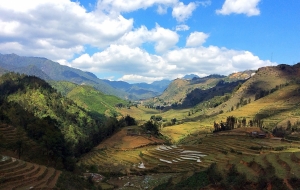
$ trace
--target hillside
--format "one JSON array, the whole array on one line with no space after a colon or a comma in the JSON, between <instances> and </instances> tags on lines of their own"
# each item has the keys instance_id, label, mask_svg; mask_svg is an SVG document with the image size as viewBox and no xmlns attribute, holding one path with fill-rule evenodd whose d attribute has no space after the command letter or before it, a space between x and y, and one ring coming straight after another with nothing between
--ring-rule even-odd
<instances>
[{"instance_id":1,"label":"hillside","mask_svg":"<svg viewBox=\"0 0 300 190\"><path fill-rule=\"evenodd\" d=\"M89 86L82 85L80 86L75 87L69 92L68 92L66 96L71 99L78 105L88 111L100 114L104 114L109 116L118 115L118 113L116 109L116 105L122 105L127 106L128 102L124 100L111 95L106 95Z\"/></svg>"},{"instance_id":2,"label":"hillside","mask_svg":"<svg viewBox=\"0 0 300 190\"><path fill-rule=\"evenodd\" d=\"M300 71L299 63L293 66L285 65L281 65L270 67L265 67L258 69L255 75L254 75L245 82L239 88L232 96L229 100L221 105L215 110L211 110L208 114L212 114L212 112L217 112L221 110L221 109L225 112L232 110L241 105L247 104L247 102L252 102L258 99L268 95L290 84L298 84L300 79L299 77Z\"/></svg>"},{"instance_id":3,"label":"hillside","mask_svg":"<svg viewBox=\"0 0 300 190\"><path fill-rule=\"evenodd\" d=\"M168 80L156 81L150 84L144 83L138 83L130 84L126 82L122 81L114 81L104 80L104 82L108 83L108 84L117 89L123 90L124 91L130 94L133 99L145 99L159 95L166 89L171 82L171 81Z\"/></svg>"},{"instance_id":4,"label":"hillside","mask_svg":"<svg viewBox=\"0 0 300 190\"><path fill-rule=\"evenodd\" d=\"M11 73L0 76L0 99L1 103L0 108L1 117L0 119L1 123L13 125L16 128L20 127L25 131L28 137L36 142L47 150L52 151L54 160L63 157L62 161L66 164L71 164L75 162L70 161L66 162L70 157L79 156L89 150L98 143L112 134L117 130L125 125L124 121L119 121L115 118L107 118L100 114L91 113L83 108L78 106L74 101L61 95L47 83L39 78Z\"/></svg>"},{"instance_id":5,"label":"hillside","mask_svg":"<svg viewBox=\"0 0 300 190\"><path fill-rule=\"evenodd\" d=\"M8 71L17 72L23 74L29 75L36 76L49 82L52 80L57 81L68 81L79 85L83 85L82 84L91 86L100 91L106 94L113 95L117 96L124 99L129 99L134 100L143 99L155 96L159 94L166 88L169 83L166 80L162 81L157 81L156 83L150 84L143 83L131 84L121 81L113 81L103 80L96 77L93 73L81 71L81 70L69 67L52 61L45 58L33 57L27 57L19 56L15 54L8 54L6 55L0 54L0 67Z\"/></svg>"},{"instance_id":6,"label":"hillside","mask_svg":"<svg viewBox=\"0 0 300 190\"><path fill-rule=\"evenodd\" d=\"M126 93L122 91L116 89L99 79L93 74L86 72L77 69L62 65L58 63L52 61L45 58L31 57L27 57L19 56L15 54L8 54L6 55L0 54L0 67L9 71L17 72L29 75L40 77L45 80L66 81L72 82L78 84L84 84L92 86L104 93L111 94L124 98L126 97Z\"/></svg>"},{"instance_id":7,"label":"hillside","mask_svg":"<svg viewBox=\"0 0 300 190\"><path fill-rule=\"evenodd\" d=\"M1 178L0 189L33 189L31 188L40 189L53 189L56 187L57 181L62 171L56 170L53 168L28 162L23 161L12 157L0 155L0 176Z\"/></svg>"},{"instance_id":8,"label":"hillside","mask_svg":"<svg viewBox=\"0 0 300 190\"><path fill-rule=\"evenodd\" d=\"M19 181L18 176L37 177L28 179L28 183L21 182L19 187L40 186L46 187L54 174L52 167L71 170L76 168L76 172L82 173L88 171L105 175L108 179L97 184L102 187L128 188L173 189L275 189L298 189L300 174L297 168L300 158L299 154L300 110L300 63L294 66L284 65L260 68L253 75L253 71L234 73L228 76L214 75L202 78L194 78L190 80L175 79L160 97L151 99L153 106L143 106L146 101L133 106L121 99L101 93L91 86L74 84L66 81L52 82L59 92L43 80L36 77L10 73L2 75L0 79L0 147L1 155L21 158L16 166L16 171L5 177L13 176L4 187L10 186L14 180ZM75 179L73 174L62 174L56 177L56 187L67 189L72 186L68 181ZM27 168L23 175L22 163L30 159L36 163L46 163L47 167L39 166L39 172ZM126 117L116 120L119 111L123 116L130 115L138 120L137 124L126 128ZM0 171L10 169L14 162L0 163ZM158 129L158 133L151 133L145 126L149 123ZM156 105L176 104L167 109L157 109ZM251 132L262 133L262 137L253 136ZM42 152L41 156L33 157L33 155ZM30 163L25 164L32 169Z\"/></svg>"},{"instance_id":9,"label":"hillside","mask_svg":"<svg viewBox=\"0 0 300 190\"><path fill-rule=\"evenodd\" d=\"M240 73L236 73L229 76L228 77L220 75L212 75L205 77L199 78L195 77L192 79L175 79L161 95L157 97L143 101L143 104L152 107L170 107L174 108L179 107L181 108L192 107L206 100L208 100L216 96L224 96L224 94L228 93L230 94L239 84L244 82L245 78L249 78L250 76L249 72L242 72Z\"/></svg>"}]
</instances>

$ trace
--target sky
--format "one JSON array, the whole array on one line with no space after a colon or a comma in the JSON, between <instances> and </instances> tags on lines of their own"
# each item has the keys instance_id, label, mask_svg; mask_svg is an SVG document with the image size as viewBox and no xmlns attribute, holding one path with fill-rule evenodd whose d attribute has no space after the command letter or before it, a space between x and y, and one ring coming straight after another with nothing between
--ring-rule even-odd
<instances>
[{"instance_id":1,"label":"sky","mask_svg":"<svg viewBox=\"0 0 300 190\"><path fill-rule=\"evenodd\" d=\"M150 83L164 79L170 80L182 77L187 74L195 74L201 77L213 74L228 75L235 72L280 64L287 64L291 65L300 62L300 0L202 0L198 1L178 0L61 0L0 0L0 54L7 54L13 53L24 56L44 57L65 65L94 73L101 79L120 80L131 83L144 82Z\"/></svg>"}]
</instances>

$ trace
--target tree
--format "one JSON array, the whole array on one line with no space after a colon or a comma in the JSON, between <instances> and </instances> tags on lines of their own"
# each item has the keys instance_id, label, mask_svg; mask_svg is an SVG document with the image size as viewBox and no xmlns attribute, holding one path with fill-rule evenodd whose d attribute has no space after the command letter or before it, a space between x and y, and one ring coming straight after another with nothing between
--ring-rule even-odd
<instances>
[{"instance_id":1,"label":"tree","mask_svg":"<svg viewBox=\"0 0 300 190\"><path fill-rule=\"evenodd\" d=\"M18 155L18 159L20 159L22 154L23 154L25 145L24 146L24 141L22 139L18 139L15 143L15 148L17 152Z\"/></svg>"},{"instance_id":2,"label":"tree","mask_svg":"<svg viewBox=\"0 0 300 190\"><path fill-rule=\"evenodd\" d=\"M145 129L152 132L156 135L160 134L159 133L159 128L157 122L149 121L144 124Z\"/></svg>"},{"instance_id":3,"label":"tree","mask_svg":"<svg viewBox=\"0 0 300 190\"><path fill-rule=\"evenodd\" d=\"M244 118L243 117L242 122L243 127L246 127L246 118Z\"/></svg>"},{"instance_id":4,"label":"tree","mask_svg":"<svg viewBox=\"0 0 300 190\"><path fill-rule=\"evenodd\" d=\"M216 163L212 163L207 170L207 174L210 181L211 182L214 184L218 184L216 183L222 180L222 176L218 170L217 164Z\"/></svg>"},{"instance_id":5,"label":"tree","mask_svg":"<svg viewBox=\"0 0 300 190\"><path fill-rule=\"evenodd\" d=\"M129 115L127 115L124 119L125 121L127 126L131 126L136 125L136 122L134 118Z\"/></svg>"},{"instance_id":6,"label":"tree","mask_svg":"<svg viewBox=\"0 0 300 190\"><path fill-rule=\"evenodd\" d=\"M287 130L290 131L292 127L291 121L289 119L287 122Z\"/></svg>"},{"instance_id":7,"label":"tree","mask_svg":"<svg viewBox=\"0 0 300 190\"><path fill-rule=\"evenodd\" d=\"M171 121L172 125L176 125L175 124L177 120L178 119L175 118L171 119Z\"/></svg>"}]
</instances>

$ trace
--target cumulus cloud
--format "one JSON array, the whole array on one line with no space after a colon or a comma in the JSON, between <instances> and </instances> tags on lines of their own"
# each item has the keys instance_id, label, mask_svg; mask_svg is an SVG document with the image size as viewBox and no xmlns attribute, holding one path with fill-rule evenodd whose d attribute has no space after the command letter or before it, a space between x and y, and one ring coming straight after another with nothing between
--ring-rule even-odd
<instances>
[{"instance_id":1,"label":"cumulus cloud","mask_svg":"<svg viewBox=\"0 0 300 190\"><path fill-rule=\"evenodd\" d=\"M202 6L206 7L211 5L211 0L207 0L205 1L197 1L198 4Z\"/></svg>"},{"instance_id":2,"label":"cumulus cloud","mask_svg":"<svg viewBox=\"0 0 300 190\"><path fill-rule=\"evenodd\" d=\"M159 5L157 9L157 13L161 15L168 13L167 12L168 7L166 6Z\"/></svg>"},{"instance_id":3,"label":"cumulus cloud","mask_svg":"<svg viewBox=\"0 0 300 190\"><path fill-rule=\"evenodd\" d=\"M260 10L257 7L260 0L226 0L222 7L222 9L216 10L216 12L217 14L228 15L233 13L238 14L245 14L248 16L253 16L258 15L260 14Z\"/></svg>"},{"instance_id":4,"label":"cumulus cloud","mask_svg":"<svg viewBox=\"0 0 300 190\"><path fill-rule=\"evenodd\" d=\"M10 0L0 3L0 10L1 14L0 21L0 44L3 53L11 53L11 52L36 56L47 56L48 58L56 60L61 59L71 59L75 53L82 53L84 44L90 44L95 47L102 48L106 47L132 29L133 19L126 19L119 14L114 17L96 12L87 12L79 3L71 2L68 0L51 0L31 1L25 3L23 8L23 1ZM6 49L2 48L13 42L18 41L16 46L11 46Z\"/></svg>"},{"instance_id":5,"label":"cumulus cloud","mask_svg":"<svg viewBox=\"0 0 300 190\"><path fill-rule=\"evenodd\" d=\"M139 75L135 75L131 74L129 75L125 75L118 79L116 80L121 81L127 81L133 83L139 83L141 81L148 83L150 83L154 81L158 81L163 80L163 77L147 77Z\"/></svg>"},{"instance_id":6,"label":"cumulus cloud","mask_svg":"<svg viewBox=\"0 0 300 190\"><path fill-rule=\"evenodd\" d=\"M151 54L140 48L135 47L135 48L124 45L111 45L110 47L101 52L96 53L92 55L85 54L74 60L71 64L74 67L84 69L91 72L114 72L122 76L119 80L123 80L131 82L136 82L141 81L152 82L164 78L173 79L188 73L193 73L202 76L218 73L223 74L230 74L236 71L242 71L248 69L255 69L272 64L267 60L262 60L248 51L240 51L212 46L207 47L201 46L171 50L161 55L157 55Z\"/></svg>"},{"instance_id":7,"label":"cumulus cloud","mask_svg":"<svg viewBox=\"0 0 300 190\"><path fill-rule=\"evenodd\" d=\"M197 5L196 3L192 2L191 1L188 5L184 5L184 3L180 2L173 8L172 15L178 22L183 22L189 18L192 14L192 12L196 9Z\"/></svg>"},{"instance_id":8,"label":"cumulus cloud","mask_svg":"<svg viewBox=\"0 0 300 190\"><path fill-rule=\"evenodd\" d=\"M157 13L160 14L166 14L167 12L168 7L172 7L172 16L179 22L183 22L189 18L198 5L206 6L210 5L211 1L210 0L198 2L190 2L189 4L185 5L184 3L177 0L146 0L148 1L142 0L107 0L99 0L97 6L97 8L103 12L104 12L111 15L117 15L124 12L131 12L140 9L146 9L153 6L157 5Z\"/></svg>"},{"instance_id":9,"label":"cumulus cloud","mask_svg":"<svg viewBox=\"0 0 300 190\"><path fill-rule=\"evenodd\" d=\"M197 6L209 6L211 1L191 2L187 5L177 0L151 0L147 1L141 0L99 0L95 9L89 12L77 2L72 2L68 0L46 0L32 1L11 0L0 2L0 53L15 53L21 55L46 57L50 59L58 61L62 64L97 73L105 72L117 76L123 76L113 80L120 79L135 82L160 80L164 78L173 79L188 73L194 73L200 76L215 73L229 74L234 71L258 68L262 66L270 65L270 61L262 60L248 51L238 51L214 46L204 47L205 42L209 35L198 31L192 32L186 39L186 47L177 47L180 37L176 31L186 31L191 28L183 23L190 17ZM168 8L172 9L172 16L180 23L172 30L156 24L152 29L142 26L133 27L134 20L123 17L120 13L134 11L140 9L145 9L152 6L157 6L157 12L163 15ZM153 45L155 53L148 53L142 46L147 43ZM93 54L87 54L86 45L99 51ZM79 57L72 60L75 54ZM183 40L186 36L181 36Z\"/></svg>"},{"instance_id":10,"label":"cumulus cloud","mask_svg":"<svg viewBox=\"0 0 300 190\"><path fill-rule=\"evenodd\" d=\"M209 36L209 35L202 32L194 32L190 34L190 37L189 35L186 42L186 46L188 47L192 47L201 46L206 40Z\"/></svg>"},{"instance_id":11,"label":"cumulus cloud","mask_svg":"<svg viewBox=\"0 0 300 190\"><path fill-rule=\"evenodd\" d=\"M99 0L95 9L89 12L78 2L72 2L69 0L45 0L33 1L11 0L1 2L0 7L1 16L0 19L0 49L2 53L16 53L21 55L42 56L55 60L68 60L72 59L74 55L84 53L85 49L85 45L100 49L105 48L112 44L125 44L132 47L139 46L144 43L153 43L156 52L162 53L175 46L179 39L178 34L174 31L158 26L150 30L142 26L133 30L133 19L124 18L120 13L134 11L140 9L145 9L152 6L157 6L160 13L163 14L170 7L174 9L174 17L178 20L185 20L190 16L196 5L195 2L185 5L177 0L148 0L150 1L138 0L134 1L128 0ZM184 25L177 27L177 31L182 30L186 30L190 27Z\"/></svg>"},{"instance_id":12,"label":"cumulus cloud","mask_svg":"<svg viewBox=\"0 0 300 190\"><path fill-rule=\"evenodd\" d=\"M187 25L183 24L179 25L177 25L175 30L178 31L186 31L190 29L191 28Z\"/></svg>"},{"instance_id":13,"label":"cumulus cloud","mask_svg":"<svg viewBox=\"0 0 300 190\"><path fill-rule=\"evenodd\" d=\"M97 4L98 9L109 14L113 14L117 13L118 14L124 12L131 12L140 9L146 9L155 5L167 7L176 4L178 0L146 0L148 1L142 0L99 0Z\"/></svg>"},{"instance_id":14,"label":"cumulus cloud","mask_svg":"<svg viewBox=\"0 0 300 190\"><path fill-rule=\"evenodd\" d=\"M131 78L130 81L141 79L141 78L146 79L151 82L158 79L167 78L172 78L176 72L179 68L175 65L167 63L162 56L151 54L142 49L137 47L133 48L126 45L111 45L110 47L101 52L96 53L91 56L87 54L82 55L76 59L71 63L72 67L80 68L88 71L96 73L101 72L112 72L121 74L127 81Z\"/></svg>"},{"instance_id":15,"label":"cumulus cloud","mask_svg":"<svg viewBox=\"0 0 300 190\"><path fill-rule=\"evenodd\" d=\"M153 42L156 52L161 53L162 53L168 50L176 45L176 44L179 40L179 35L175 32L171 30L163 28L157 24L155 28L151 30L148 30L146 26L142 26L139 28L129 32L125 34L119 39L117 43L121 44L125 44L132 47L140 46L144 43L149 42Z\"/></svg>"}]
</instances>

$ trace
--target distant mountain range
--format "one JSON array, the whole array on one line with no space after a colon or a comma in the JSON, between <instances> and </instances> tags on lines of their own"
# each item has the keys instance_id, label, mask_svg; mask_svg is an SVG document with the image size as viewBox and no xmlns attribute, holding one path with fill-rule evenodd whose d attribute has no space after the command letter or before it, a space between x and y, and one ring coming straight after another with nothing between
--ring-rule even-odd
<instances>
[{"instance_id":1,"label":"distant mountain range","mask_svg":"<svg viewBox=\"0 0 300 190\"><path fill-rule=\"evenodd\" d=\"M106 94L114 95L124 99L138 100L139 99L149 98L161 94L171 81L166 80L153 82L152 84L142 83L134 84L130 84L126 82L122 81L115 81L103 80L96 77L93 73L81 71L81 70L69 67L52 61L45 58L33 57L29 57L19 56L15 54L0 54L0 74L11 71L24 74L36 76L47 81L68 81L77 84L82 85L82 84L91 86L100 91Z\"/></svg>"},{"instance_id":2,"label":"distant mountain range","mask_svg":"<svg viewBox=\"0 0 300 190\"><path fill-rule=\"evenodd\" d=\"M238 81L242 82L251 77L255 71L251 70L241 72L233 73L228 76L214 74L204 77L200 77L194 74L189 74L180 79L156 81L150 84L144 83L129 84L129 83L122 81L111 81L104 79L100 79L95 75L93 73L87 72L60 64L44 58L36 57L29 57L19 56L15 54L0 54L0 75L9 71L30 75L36 76L47 81L48 82L61 93L67 95L76 86L61 82L65 81L80 85L86 85L91 86L105 94L114 95L123 99L136 100L144 99L145 100L154 97L159 97L160 100L164 100L164 104L184 103L184 104L189 105L194 104L197 96L198 91L194 89L206 90L205 93L207 93L209 88L213 88L218 85L220 85L220 81L224 81L225 87L222 83L222 88L227 89L224 93L233 89L238 83L232 84L228 84L230 83ZM194 98L190 101L187 97ZM155 100L152 104L158 104ZM230 85L230 90L226 87Z\"/></svg>"}]
</instances>

